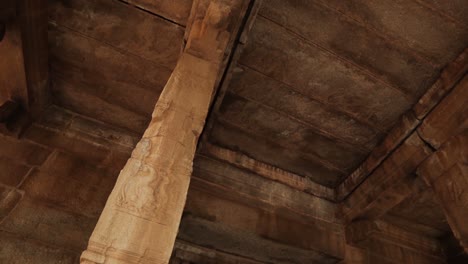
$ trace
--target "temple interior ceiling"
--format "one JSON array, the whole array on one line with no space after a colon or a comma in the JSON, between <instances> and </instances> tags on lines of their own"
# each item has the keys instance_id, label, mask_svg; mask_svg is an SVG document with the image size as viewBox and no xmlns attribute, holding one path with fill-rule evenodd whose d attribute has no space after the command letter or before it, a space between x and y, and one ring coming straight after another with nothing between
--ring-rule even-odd
<instances>
[{"instance_id":1,"label":"temple interior ceiling","mask_svg":"<svg viewBox=\"0 0 468 264\"><path fill-rule=\"evenodd\" d=\"M436 153L445 153L448 142L462 138L458 147L462 174L467 178L465 152L468 124L468 4L466 0L327 0L252 0L247 3L240 31L225 57L225 69L220 74L207 119L196 150L191 181L171 263L247 263L468 263L468 257L459 242L459 229L454 229L447 198L439 193L457 193L457 188L442 192L425 177L436 170L426 169ZM28 68L19 79L14 77L16 64L0 62L0 85L30 86L36 76L46 76L46 99L40 109L24 107L24 100L37 100L43 93L24 96L14 90L0 93L0 105L7 100L19 98L20 110L6 119L0 111L0 257L0 263L79 263L79 256L84 249L118 176L151 120L154 107L186 44L192 21L192 5L206 0L41 0L46 7L41 11L31 11L32 16L40 17L47 34L44 50L32 55L26 51L42 46L23 44L23 53L13 48L16 42L27 43L28 26L9 17L5 37L0 42L0 59L17 60L19 52ZM366 262L348 261L350 246L372 251ZM33 69L42 61L47 73ZM14 33L19 26L23 35Z\"/></svg>"}]
</instances>

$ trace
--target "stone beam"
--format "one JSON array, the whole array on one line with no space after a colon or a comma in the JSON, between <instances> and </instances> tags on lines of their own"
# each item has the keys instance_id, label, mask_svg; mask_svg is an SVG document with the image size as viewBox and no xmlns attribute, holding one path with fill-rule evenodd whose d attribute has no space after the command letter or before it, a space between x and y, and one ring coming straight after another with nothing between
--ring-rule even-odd
<instances>
[{"instance_id":1,"label":"stone beam","mask_svg":"<svg viewBox=\"0 0 468 264\"><path fill-rule=\"evenodd\" d=\"M194 170L192 176L192 186L200 190L223 198L264 208L280 208L280 210L302 215L303 217L333 223L342 223L341 219L337 216L339 207L334 203L329 201L298 190L259 175L215 159L197 154L194 163Z\"/></svg>"},{"instance_id":2,"label":"stone beam","mask_svg":"<svg viewBox=\"0 0 468 264\"><path fill-rule=\"evenodd\" d=\"M82 254L80 263L168 263L171 255L186 198L197 141L202 130L222 67L225 53L239 29L237 21L245 15L240 11L244 1L228 1L220 0L209 2L205 9L197 12L190 30L187 44L156 105L149 125L120 174L91 237L87 248Z\"/></svg>"},{"instance_id":3,"label":"stone beam","mask_svg":"<svg viewBox=\"0 0 468 264\"><path fill-rule=\"evenodd\" d=\"M377 167L400 146L405 139L409 137L422 122L429 112L437 106L445 97L460 81L468 71L468 47L451 63L443 70L439 78L421 98L413 108L407 112L388 134L384 140L374 149L366 160L348 177L336 188L336 201L342 201L348 196L370 175L375 171Z\"/></svg>"},{"instance_id":4,"label":"stone beam","mask_svg":"<svg viewBox=\"0 0 468 264\"><path fill-rule=\"evenodd\" d=\"M436 152L419 167L417 173L424 178L428 185L432 187L445 212L449 224L455 236L468 253L468 226L467 222L468 216L468 129L446 142L446 143Z\"/></svg>"},{"instance_id":5,"label":"stone beam","mask_svg":"<svg viewBox=\"0 0 468 264\"><path fill-rule=\"evenodd\" d=\"M409 137L378 167L374 171L342 204L342 211L346 220L351 221L356 219L365 218L376 219L404 200L418 185L414 172L421 162L431 155L432 151L418 135L414 133Z\"/></svg>"},{"instance_id":6,"label":"stone beam","mask_svg":"<svg viewBox=\"0 0 468 264\"><path fill-rule=\"evenodd\" d=\"M450 138L460 133L468 128L468 108L467 104L468 92L468 75L465 75L456 86L426 117L418 128L417 131L421 138L434 148L437 149L442 145Z\"/></svg>"},{"instance_id":7,"label":"stone beam","mask_svg":"<svg viewBox=\"0 0 468 264\"><path fill-rule=\"evenodd\" d=\"M241 153L237 152L221 147L212 144L208 142L204 142L197 152L231 164L239 168L245 169L272 181L279 182L294 189L305 192L310 194L330 201L334 201L334 190L316 183L307 178L278 168L251 158Z\"/></svg>"},{"instance_id":8,"label":"stone beam","mask_svg":"<svg viewBox=\"0 0 468 264\"><path fill-rule=\"evenodd\" d=\"M339 259L330 256L317 251L293 246L266 238L252 232L248 232L219 223L204 219L187 215L183 217L179 233L179 239L221 251L251 259L263 263L336 263Z\"/></svg>"},{"instance_id":9,"label":"stone beam","mask_svg":"<svg viewBox=\"0 0 468 264\"><path fill-rule=\"evenodd\" d=\"M412 264L421 263L446 263L443 249L438 240L429 238L416 234L407 231L387 223L380 221L372 221L364 220L351 223L346 229L346 238L348 245L346 249L350 251L347 255L347 259L343 262L347 264L352 263L366 264L379 263L391 264L404 263Z\"/></svg>"},{"instance_id":10,"label":"stone beam","mask_svg":"<svg viewBox=\"0 0 468 264\"><path fill-rule=\"evenodd\" d=\"M170 264L198 263L213 264L223 263L224 264L237 264L241 263L248 264L263 264L263 262L259 262L252 259L220 251L215 249L204 247L197 245L193 244L189 242L178 239L175 244L173 254L171 258Z\"/></svg>"},{"instance_id":11,"label":"stone beam","mask_svg":"<svg viewBox=\"0 0 468 264\"><path fill-rule=\"evenodd\" d=\"M331 260L335 261L343 257L344 236L342 222L336 217L337 207L334 203L311 195L236 167L231 164L197 154L181 228L179 232L179 238L222 251L267 262L275 262L270 258L281 256L280 252L272 252L268 245L279 248L284 247L286 251L293 250L299 252L303 257L291 255L287 259L295 259L294 263L326 263ZM264 257L259 259L249 247L249 238L263 245L262 251L256 252ZM202 232L205 228L214 232L202 234L197 232ZM240 248L232 248L236 244L247 244Z\"/></svg>"},{"instance_id":12,"label":"stone beam","mask_svg":"<svg viewBox=\"0 0 468 264\"><path fill-rule=\"evenodd\" d=\"M351 221L358 219L377 219L404 200L409 195L421 189L423 180L414 173L421 163L451 137L468 128L468 108L465 101L468 96L468 78L465 74L468 62L466 50L442 75L446 79L448 75L453 77L450 82L445 80L446 85L438 85L439 93L429 90L431 100L427 99L421 100L412 111L407 113L400 122L389 134L381 146L377 147L360 168L338 188L337 199L344 199L342 203L342 210L346 220ZM366 178L363 182L351 189L357 182L355 180L361 176ZM439 100L435 106L431 103L435 98ZM424 115L425 108L429 113ZM421 121L418 116L422 117Z\"/></svg>"}]
</instances>

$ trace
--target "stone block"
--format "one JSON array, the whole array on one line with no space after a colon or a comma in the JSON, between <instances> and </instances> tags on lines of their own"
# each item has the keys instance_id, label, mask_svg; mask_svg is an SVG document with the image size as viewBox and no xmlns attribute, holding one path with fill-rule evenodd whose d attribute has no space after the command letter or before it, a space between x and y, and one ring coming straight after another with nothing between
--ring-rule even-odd
<instances>
[{"instance_id":1,"label":"stone block","mask_svg":"<svg viewBox=\"0 0 468 264\"><path fill-rule=\"evenodd\" d=\"M28 165L21 164L16 160L4 157L0 157L0 183L11 186L17 186L29 171L31 167L27 166Z\"/></svg>"},{"instance_id":2,"label":"stone block","mask_svg":"<svg viewBox=\"0 0 468 264\"><path fill-rule=\"evenodd\" d=\"M117 171L98 168L89 163L84 160L67 153L57 151L53 153L49 160L41 167L33 171L29 177L25 181L22 187L29 196L48 202L72 212L93 217L99 216L112 189L118 175Z\"/></svg>"},{"instance_id":3,"label":"stone block","mask_svg":"<svg viewBox=\"0 0 468 264\"><path fill-rule=\"evenodd\" d=\"M24 137L27 139L42 145L59 149L63 151L75 154L77 156L87 160L92 161L97 164L101 163L106 158L109 153L108 149L96 145L91 142L82 140L82 139L74 134L47 128L43 126L35 124L30 127L25 133Z\"/></svg>"},{"instance_id":4,"label":"stone block","mask_svg":"<svg viewBox=\"0 0 468 264\"><path fill-rule=\"evenodd\" d=\"M13 188L0 184L0 224L7 217L16 206L23 196L23 192L17 189Z\"/></svg>"},{"instance_id":5,"label":"stone block","mask_svg":"<svg viewBox=\"0 0 468 264\"><path fill-rule=\"evenodd\" d=\"M78 252L82 251L86 246L89 238L98 218L91 218L79 215L56 208L52 205L36 201L29 197L25 197L10 214L0 225L0 230L11 233L57 247Z\"/></svg>"},{"instance_id":6,"label":"stone block","mask_svg":"<svg viewBox=\"0 0 468 264\"><path fill-rule=\"evenodd\" d=\"M11 264L67 264L78 263L78 258L79 254L76 252L72 252L32 241L17 237L6 232L0 231L0 263Z\"/></svg>"},{"instance_id":7,"label":"stone block","mask_svg":"<svg viewBox=\"0 0 468 264\"><path fill-rule=\"evenodd\" d=\"M0 157L6 157L28 165L34 166L41 165L46 159L51 152L51 151L43 147L25 140L20 140L2 135L0 135Z\"/></svg>"}]
</instances>

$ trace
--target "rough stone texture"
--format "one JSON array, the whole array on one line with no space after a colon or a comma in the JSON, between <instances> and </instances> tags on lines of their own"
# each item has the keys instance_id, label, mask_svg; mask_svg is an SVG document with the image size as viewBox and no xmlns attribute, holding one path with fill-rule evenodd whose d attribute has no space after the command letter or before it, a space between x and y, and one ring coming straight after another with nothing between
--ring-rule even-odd
<instances>
[{"instance_id":1,"label":"rough stone texture","mask_svg":"<svg viewBox=\"0 0 468 264\"><path fill-rule=\"evenodd\" d=\"M468 23L468 8L464 0L367 1L266 0L262 6L256 1L242 7L250 16L245 22L240 18L235 23L246 24L240 39L222 58L228 67L225 76L216 77L220 84L196 158L187 204L171 262L175 264L230 263L444 263L444 259L467 264L460 241L466 244L465 205L462 191L466 169L464 164L446 162L456 160L443 147L447 140L466 129L466 54ZM28 13L41 23L20 23L12 12L8 14L7 35L0 44L1 63L0 80L7 89L0 89L0 106L15 88L22 103L39 94L51 96L54 104L43 111L22 109L21 128L11 135L19 138L0 135L0 263L77 263L119 173L151 119L151 112L184 47L194 43L186 43L198 11L206 7L209 1L199 0L190 1L104 0L48 0L48 22L43 8ZM351 219L378 222L356 229L368 239L346 242L343 231ZM37 67L29 83L21 68L41 64L48 56L50 67ZM49 53L44 51L44 29L48 26ZM414 170L433 150L425 169ZM426 186L422 179L430 174L437 179ZM30 51L14 46L26 40ZM344 219L338 207L344 198L343 209L348 218ZM439 243L446 245L444 257L440 250ZM204 45L197 45L195 53L203 51ZM22 0L23 4L44 1Z\"/></svg>"},{"instance_id":2,"label":"rough stone texture","mask_svg":"<svg viewBox=\"0 0 468 264\"><path fill-rule=\"evenodd\" d=\"M450 139L418 169L418 174L420 174L433 189L445 212L448 221L456 238L460 241L461 246L468 252L468 228L465 220L468 214L467 209L468 199L467 192L468 180L468 169L467 165L468 161L468 130Z\"/></svg>"},{"instance_id":3,"label":"rough stone texture","mask_svg":"<svg viewBox=\"0 0 468 264\"><path fill-rule=\"evenodd\" d=\"M446 263L444 253L441 244L435 239L417 235L384 222L358 221L351 224L347 227L346 234L347 242L353 246L366 250L367 258L368 263L381 263L380 260L386 263Z\"/></svg>"},{"instance_id":4,"label":"rough stone texture","mask_svg":"<svg viewBox=\"0 0 468 264\"><path fill-rule=\"evenodd\" d=\"M422 138L425 140L435 148L438 148L451 137L457 135L468 128L468 107L466 103L466 98L468 98L468 76L467 74L453 90L427 117L422 124L418 131Z\"/></svg>"},{"instance_id":5,"label":"rough stone texture","mask_svg":"<svg viewBox=\"0 0 468 264\"><path fill-rule=\"evenodd\" d=\"M372 153L374 161L358 167L390 130L394 126L400 127L398 121L431 86L448 90L462 72L451 66L439 79L441 70L463 52L468 42L467 34L468 30L467 21L458 17L467 9L456 9L461 4L453 1L443 7L422 1L367 2L358 0L344 2L315 0L311 1L278 1L274 0L261 7L248 38L232 68L225 90L218 98L210 121L213 125L208 127L206 139L212 143L241 153L270 165L304 176L317 183L330 187L340 187L338 198L342 199L359 184L388 154ZM378 152L391 152L418 123L414 114L407 114L407 127L393 132L394 139ZM429 95L417 106L432 107L434 103L424 101L433 95ZM356 168L350 183L346 182L347 187L340 185ZM421 108L415 115L420 117ZM463 64L463 59L456 62Z\"/></svg>"},{"instance_id":6,"label":"rough stone texture","mask_svg":"<svg viewBox=\"0 0 468 264\"><path fill-rule=\"evenodd\" d=\"M99 263L169 263L187 194L197 143L207 115L218 77L218 73L223 71L222 57L231 37L235 36L238 29L228 27L241 13L237 13L243 1L228 3L211 2L202 16L194 20L186 48L180 57L154 109L151 121L142 138L134 149L130 158L122 170L101 214L98 222L90 238L87 248L81 255L80 262L84 264ZM218 17L227 17L219 22Z\"/></svg>"},{"instance_id":7,"label":"rough stone texture","mask_svg":"<svg viewBox=\"0 0 468 264\"><path fill-rule=\"evenodd\" d=\"M343 212L346 219L351 220L365 216L370 217L380 216L388 210L402 201L411 191L409 181L411 180L412 174L423 160L427 158L432 152L416 134L413 134L374 171L343 203Z\"/></svg>"},{"instance_id":8,"label":"rough stone texture","mask_svg":"<svg viewBox=\"0 0 468 264\"><path fill-rule=\"evenodd\" d=\"M75 252L64 250L60 248L54 247L32 240L26 239L12 235L8 232L0 231L0 263L23 264L34 264L38 263L49 264L72 264L77 263L79 255Z\"/></svg>"}]
</instances>

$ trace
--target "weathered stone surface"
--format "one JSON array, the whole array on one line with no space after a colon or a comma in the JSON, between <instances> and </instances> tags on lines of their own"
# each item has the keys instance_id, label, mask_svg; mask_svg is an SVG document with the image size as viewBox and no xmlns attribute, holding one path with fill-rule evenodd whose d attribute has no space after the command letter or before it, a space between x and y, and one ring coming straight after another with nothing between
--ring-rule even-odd
<instances>
[{"instance_id":1,"label":"weathered stone surface","mask_svg":"<svg viewBox=\"0 0 468 264\"><path fill-rule=\"evenodd\" d=\"M153 119L138 145L121 173L93 234L90 240L88 248L82 255L82 263L98 263L104 260L108 263L137 263L142 257L147 262L168 262L171 253L188 186L192 163L197 139L201 131L208 108L212 91L217 73L216 65L192 56L186 53L181 59L167 86L156 106ZM108 252L103 249L112 245L116 251ZM196 97L192 96L193 89L197 89ZM190 67L198 67L192 71Z\"/></svg>"},{"instance_id":2,"label":"weathered stone surface","mask_svg":"<svg viewBox=\"0 0 468 264\"><path fill-rule=\"evenodd\" d=\"M49 31L49 40L51 48L51 68L53 72L53 90L57 103L65 106L75 111L97 119L142 133L145 128L134 124L133 119L141 120L143 116L146 124L149 120L150 116L161 90L169 77L171 70L132 54L121 51L94 39L88 38L62 27L51 25ZM69 86L77 86L80 91L80 98L87 98L103 104L101 105L80 104L83 101L75 101L68 95L77 89ZM115 112L123 116L127 115L129 120L120 120L111 114ZM66 88L72 91L61 91Z\"/></svg>"},{"instance_id":3,"label":"weathered stone surface","mask_svg":"<svg viewBox=\"0 0 468 264\"><path fill-rule=\"evenodd\" d=\"M243 202L238 202L239 199L235 200L235 195L228 200L220 195L214 195L204 191L199 191L199 188L191 188L189 192L187 203L184 210L185 214L195 217L205 219L239 231L240 232L249 233L274 241L294 247L323 253L326 255L338 258L343 254L344 231L340 225L322 220L311 218L305 215L300 215L292 211L282 210L274 205L271 209L267 207L263 208L256 205Z\"/></svg>"},{"instance_id":4,"label":"weathered stone surface","mask_svg":"<svg viewBox=\"0 0 468 264\"><path fill-rule=\"evenodd\" d=\"M414 130L420 122L416 118L411 112L408 112L401 117L400 121L396 124L394 128L390 130L384 140L372 150L370 154L364 162L340 184L336 190L337 195L336 200L341 201L345 198L381 164L383 160L387 158Z\"/></svg>"},{"instance_id":5,"label":"weathered stone surface","mask_svg":"<svg viewBox=\"0 0 468 264\"><path fill-rule=\"evenodd\" d=\"M0 157L8 158L10 159L17 160L19 163L31 166L37 166L42 164L46 159L51 152L48 148L34 143L5 136L0 134Z\"/></svg>"},{"instance_id":6,"label":"weathered stone surface","mask_svg":"<svg viewBox=\"0 0 468 264\"><path fill-rule=\"evenodd\" d=\"M53 128L43 126L39 124L34 124L26 131L24 137L29 140L39 144L43 146L47 146L75 154L79 157L93 162L98 164L105 160L109 152L109 150L100 146L97 146L92 143L81 140L77 136L70 133L64 133L64 131L51 129Z\"/></svg>"},{"instance_id":7,"label":"weathered stone surface","mask_svg":"<svg viewBox=\"0 0 468 264\"><path fill-rule=\"evenodd\" d=\"M72 264L77 263L79 254L76 252L69 251L43 244L33 240L27 240L23 238L15 236L7 232L0 231L0 263L17 264L35 264L39 263L44 264Z\"/></svg>"},{"instance_id":8,"label":"weathered stone surface","mask_svg":"<svg viewBox=\"0 0 468 264\"><path fill-rule=\"evenodd\" d=\"M411 232L420 234L424 236L437 238L441 237L450 232L450 228L448 224L443 210L440 203L432 189L424 183L421 190L414 190L411 194L407 196L405 200L390 210L382 219L393 224L403 229L410 230ZM422 181L421 176L420 179Z\"/></svg>"},{"instance_id":9,"label":"weathered stone surface","mask_svg":"<svg viewBox=\"0 0 468 264\"><path fill-rule=\"evenodd\" d=\"M69 1L55 0L50 2L50 20L60 25L110 45L118 49L134 54L170 69L173 69L177 61L183 42L184 28L141 10L134 8L130 8L124 3L117 1L93 0L85 3L75 0Z\"/></svg>"},{"instance_id":10,"label":"weathered stone surface","mask_svg":"<svg viewBox=\"0 0 468 264\"><path fill-rule=\"evenodd\" d=\"M458 25L438 14L437 10L434 11L418 3L419 1L407 1L401 0L389 2L382 0L369 2L364 0L356 0L348 1L332 0L325 3L329 7L336 9L353 19L359 21L362 25L367 27L404 47L408 47L411 51L419 54L440 65L444 65L454 59L466 46L466 42L468 37L466 23L462 26Z\"/></svg>"},{"instance_id":11,"label":"weathered stone surface","mask_svg":"<svg viewBox=\"0 0 468 264\"><path fill-rule=\"evenodd\" d=\"M408 180L412 179L412 174L424 159L426 159L432 152L416 134L413 134L408 138L363 182L343 203L343 211L344 215L347 220L352 220L357 218L375 214L376 209L379 215L390 209L404 199L404 197L410 193L408 184ZM389 199L386 199L385 195L389 195Z\"/></svg>"},{"instance_id":12,"label":"weathered stone surface","mask_svg":"<svg viewBox=\"0 0 468 264\"><path fill-rule=\"evenodd\" d=\"M77 158L70 154L56 151L51 156L46 163L32 172L24 182L21 187L31 197L38 200L44 201L69 211L78 213L92 217L98 217L102 210L115 182L118 172L117 170L99 169L91 165L84 160Z\"/></svg>"},{"instance_id":13,"label":"weathered stone surface","mask_svg":"<svg viewBox=\"0 0 468 264\"><path fill-rule=\"evenodd\" d=\"M276 111L283 113L308 125L324 135L329 137L348 142L357 148L363 148L372 149L377 142L380 136L379 132L343 113L334 108L330 107L323 103L304 96L287 85L266 76L261 73L240 65L234 70L232 79L230 84L229 91L247 99L270 107Z\"/></svg>"},{"instance_id":14,"label":"weathered stone surface","mask_svg":"<svg viewBox=\"0 0 468 264\"><path fill-rule=\"evenodd\" d=\"M0 155L0 183L3 184L10 186L17 186L28 173L31 169L31 167L22 164L15 160L9 158L1 157Z\"/></svg>"},{"instance_id":15,"label":"weathered stone surface","mask_svg":"<svg viewBox=\"0 0 468 264\"><path fill-rule=\"evenodd\" d=\"M77 112L77 113L95 118L101 121L106 121L110 124L115 125L134 132L141 133L148 124L150 119L149 116L144 116L122 107L108 102L101 98L92 94L83 93L81 88L79 89L80 85L75 83L70 83L54 76L53 81L54 85L52 91L58 100L60 105ZM88 101L87 105L83 106L82 101Z\"/></svg>"},{"instance_id":16,"label":"weathered stone surface","mask_svg":"<svg viewBox=\"0 0 468 264\"><path fill-rule=\"evenodd\" d=\"M468 228L466 224L466 220L468 216L468 179L468 168L466 164L468 163L468 130L465 130L464 132L451 139L442 146L439 151L435 152L429 159L422 164L418 170L418 174L422 176L433 189L445 212L448 221L455 235L459 240L462 246L468 251Z\"/></svg>"},{"instance_id":17,"label":"weathered stone surface","mask_svg":"<svg viewBox=\"0 0 468 264\"><path fill-rule=\"evenodd\" d=\"M175 22L182 25L186 25L187 21L192 5L192 0L162 0L157 2L149 0L123 0L125 1L156 14L157 14L167 19Z\"/></svg>"},{"instance_id":18,"label":"weathered stone surface","mask_svg":"<svg viewBox=\"0 0 468 264\"><path fill-rule=\"evenodd\" d=\"M429 143L435 148L438 148L451 137L456 135L468 128L468 107L467 103L468 93L468 74L460 82L428 116L427 116L418 129L418 132L423 139Z\"/></svg>"},{"instance_id":19,"label":"weathered stone surface","mask_svg":"<svg viewBox=\"0 0 468 264\"><path fill-rule=\"evenodd\" d=\"M435 239L428 238L408 232L384 222L359 221L353 223L347 227L346 234L346 238L349 243L354 246L365 249L369 263L377 263L373 261L380 259L386 261L385 263L446 263L443 249L439 242Z\"/></svg>"},{"instance_id":20,"label":"weathered stone surface","mask_svg":"<svg viewBox=\"0 0 468 264\"><path fill-rule=\"evenodd\" d=\"M12 211L8 217L1 222L0 229L6 232L14 233L20 237L28 238L47 245L51 245L55 247L73 251L77 254L86 247L87 240L98 218L92 218L81 215L78 211L65 210L52 204L48 204L34 199L26 194L25 198L18 204L14 211Z\"/></svg>"},{"instance_id":21,"label":"weathered stone surface","mask_svg":"<svg viewBox=\"0 0 468 264\"><path fill-rule=\"evenodd\" d=\"M240 151L253 158L260 161L277 167L284 168L296 174L305 176L318 183L328 187L332 187L345 177L345 173L325 166L306 153L292 150L286 148L277 142L272 141L258 135L252 134L235 126L217 121L216 121L213 126L209 139L211 143L236 151ZM281 155L271 155L276 153L281 153Z\"/></svg>"},{"instance_id":22,"label":"weathered stone surface","mask_svg":"<svg viewBox=\"0 0 468 264\"><path fill-rule=\"evenodd\" d=\"M345 249L345 255L343 260L337 263L342 264L371 264L367 261L369 261L369 257L365 250L355 247L346 244ZM383 263L381 259L379 263Z\"/></svg>"},{"instance_id":23,"label":"weathered stone surface","mask_svg":"<svg viewBox=\"0 0 468 264\"><path fill-rule=\"evenodd\" d=\"M251 264L261 264L262 262L255 261L255 260L233 254L228 254L228 253L209 248L203 247L184 241L180 240L176 240L173 254L171 258L170 264L180 264L188 262L191 263L218 264L218 263L229 264L236 264L240 263Z\"/></svg>"},{"instance_id":24,"label":"weathered stone surface","mask_svg":"<svg viewBox=\"0 0 468 264\"><path fill-rule=\"evenodd\" d=\"M317 252L293 247L269 240L263 238L257 235L237 230L233 228L227 227L221 224L214 223L210 221L187 216L182 219L178 237L186 241L211 248L216 248L222 251L232 254L244 256L258 261L264 263L277 263L282 264L291 263L336 263L337 259L332 257L326 256Z\"/></svg>"},{"instance_id":25,"label":"weathered stone surface","mask_svg":"<svg viewBox=\"0 0 468 264\"><path fill-rule=\"evenodd\" d=\"M245 203L259 204L259 207L281 208L280 210L289 210L312 218L321 219L328 222L337 223L341 222L337 215L338 211L337 205L331 202L297 190L279 183L270 181L260 176L235 167L231 165L201 156L197 156L194 162L194 171L192 175L192 185L198 189L221 196L235 195L237 200L243 198Z\"/></svg>"},{"instance_id":26,"label":"weathered stone surface","mask_svg":"<svg viewBox=\"0 0 468 264\"><path fill-rule=\"evenodd\" d=\"M346 62L304 41L284 28L259 16L251 32L252 36L241 57L240 63L261 72L270 77L294 87L296 91L321 102L325 103L359 118L386 132L395 123L400 115L410 108L412 101L407 98L399 91L387 86Z\"/></svg>"},{"instance_id":27,"label":"weathered stone surface","mask_svg":"<svg viewBox=\"0 0 468 264\"><path fill-rule=\"evenodd\" d=\"M88 118L62 108L55 106L51 106L46 110L45 115L37 122L42 126L52 130L60 131L66 134L74 135L81 140L94 143L94 145L111 149L115 151L126 152L130 153L137 143L139 139L139 135L123 129L119 129L94 119Z\"/></svg>"},{"instance_id":28,"label":"weathered stone surface","mask_svg":"<svg viewBox=\"0 0 468 264\"><path fill-rule=\"evenodd\" d=\"M6 217L8 217L22 199L24 194L22 191L12 187L1 184L0 185L0 223L2 223Z\"/></svg>"},{"instance_id":29,"label":"weathered stone surface","mask_svg":"<svg viewBox=\"0 0 468 264\"><path fill-rule=\"evenodd\" d=\"M306 178L283 170L278 168L258 161L240 153L223 148L204 142L202 147L199 151L213 157L234 165L241 168L246 169L254 173L271 180L283 183L284 184L295 189L306 192L319 197L329 200L334 200L334 190L313 182Z\"/></svg>"},{"instance_id":30,"label":"weathered stone surface","mask_svg":"<svg viewBox=\"0 0 468 264\"><path fill-rule=\"evenodd\" d=\"M275 111L256 102L250 101L236 95L228 93L224 98L224 100L219 110L218 117L230 124L234 124L240 128L262 138L267 138L279 144L292 151L306 153L311 157L329 168L345 172L352 170L365 156L367 150L361 150L347 144L336 141L320 134L297 120L292 119L287 115Z\"/></svg>"},{"instance_id":31,"label":"weathered stone surface","mask_svg":"<svg viewBox=\"0 0 468 264\"><path fill-rule=\"evenodd\" d=\"M263 6L260 14L270 19L305 38L309 42L313 43L347 60L385 82L407 93L417 99L431 83L435 74L433 66L410 52L394 44L374 31L362 26L356 21L329 7L320 1L306 1L274 0ZM324 25L328 26L327 30L323 30Z\"/></svg>"},{"instance_id":32,"label":"weathered stone surface","mask_svg":"<svg viewBox=\"0 0 468 264\"><path fill-rule=\"evenodd\" d=\"M190 33L186 48L179 60L155 107L150 124L121 172L91 237L87 248L81 255L81 263L168 263L170 258L188 189L197 142L203 128L218 77L218 73L222 71L222 57L231 38L237 34L238 28L228 28L230 22L236 21L241 14L230 13L241 5L242 1L228 3L211 2L201 19L196 19ZM221 21L219 17L227 17Z\"/></svg>"},{"instance_id":33,"label":"weathered stone surface","mask_svg":"<svg viewBox=\"0 0 468 264\"><path fill-rule=\"evenodd\" d=\"M418 119L422 119L436 106L461 78L465 75L468 70L468 49L465 49L456 59L445 67L440 76L437 80L419 100L413 108L414 113ZM448 6L444 4L443 6Z\"/></svg>"},{"instance_id":34,"label":"weathered stone surface","mask_svg":"<svg viewBox=\"0 0 468 264\"><path fill-rule=\"evenodd\" d=\"M49 39L51 87L54 105L46 110L25 133L15 133L20 139L0 137L0 263L76 263L118 173L124 166L151 117L154 106L184 46L192 56L208 55L231 65L217 75L215 83L222 82L221 92L204 94L215 102L202 144L198 152L179 240L173 259L174 264L229 263L401 263L440 263L441 257L427 240L452 236L443 212L453 219L450 223L461 242L465 233L463 202L451 201L455 198L465 199L458 186L465 185L465 163L447 164L466 153L460 152L454 156L445 152L423 173L436 177L431 187L423 186L413 171L430 153L431 146L441 149L446 140L466 127L461 100L450 98L466 71L462 58L449 65L431 89L403 119L394 130L389 130L434 79L442 68L466 46L468 24L464 0L371 1L354 0L266 1L257 20L239 16L229 29L246 24L238 43L223 53L226 35L198 25L210 0L196 0L189 16L190 0L159 1L137 0L49 0ZM199 131L189 127L196 114L189 111L183 120L177 112L193 103L200 94L191 88L185 102L161 100L162 106L152 123L165 122L161 116L169 117L173 126L160 126L147 140L158 154L142 160L156 171L139 171L141 178L130 177L117 183L129 202L108 203L122 205L131 218L148 208L138 197L149 197L151 214L154 199L172 215L169 221L174 234L181 202L177 188L188 184L167 183L167 171L180 163L191 164L171 152L183 145L193 151ZM344 198L346 219L381 218L410 234L411 239L379 225L376 232L366 233L365 249L345 244L339 204ZM140 248L140 242L161 246L160 240L171 242L159 228L146 228L147 220L136 220L134 229L127 222L115 225L135 235L133 248ZM13 52L0 55L7 59L19 54L9 30L15 27L14 12L8 15L7 34L0 46ZM8 62L0 77L12 81L0 90L0 99L22 73L10 75L17 65ZM257 13L260 1L245 1L232 13ZM333 202L333 189L355 169L368 154L368 158L337 191L338 204ZM50 73L46 65L36 72L37 87L49 86L41 73ZM125 252L128 258L123 263L148 260ZM208 31L209 39L196 43L188 36L199 37ZM105 241L106 253L115 254L113 241ZM42 46L33 38L28 44L32 51ZM187 166L170 175L189 175ZM131 161L143 155L141 142ZM34 63L43 65L47 53L42 53ZM42 32L45 24L26 23ZM31 15L44 17L44 8ZM25 36L30 39L37 33L30 30ZM191 85L199 89L202 83L195 80ZM16 63L29 60L15 56ZM128 237L114 232L121 241ZM466 94L457 92L456 98L464 98ZM152 183L147 173L157 176ZM413 131L421 122L425 122L418 131ZM196 125L202 128L204 117ZM184 131L184 139L175 138ZM162 144L160 138L172 139Z\"/></svg>"}]
</instances>

